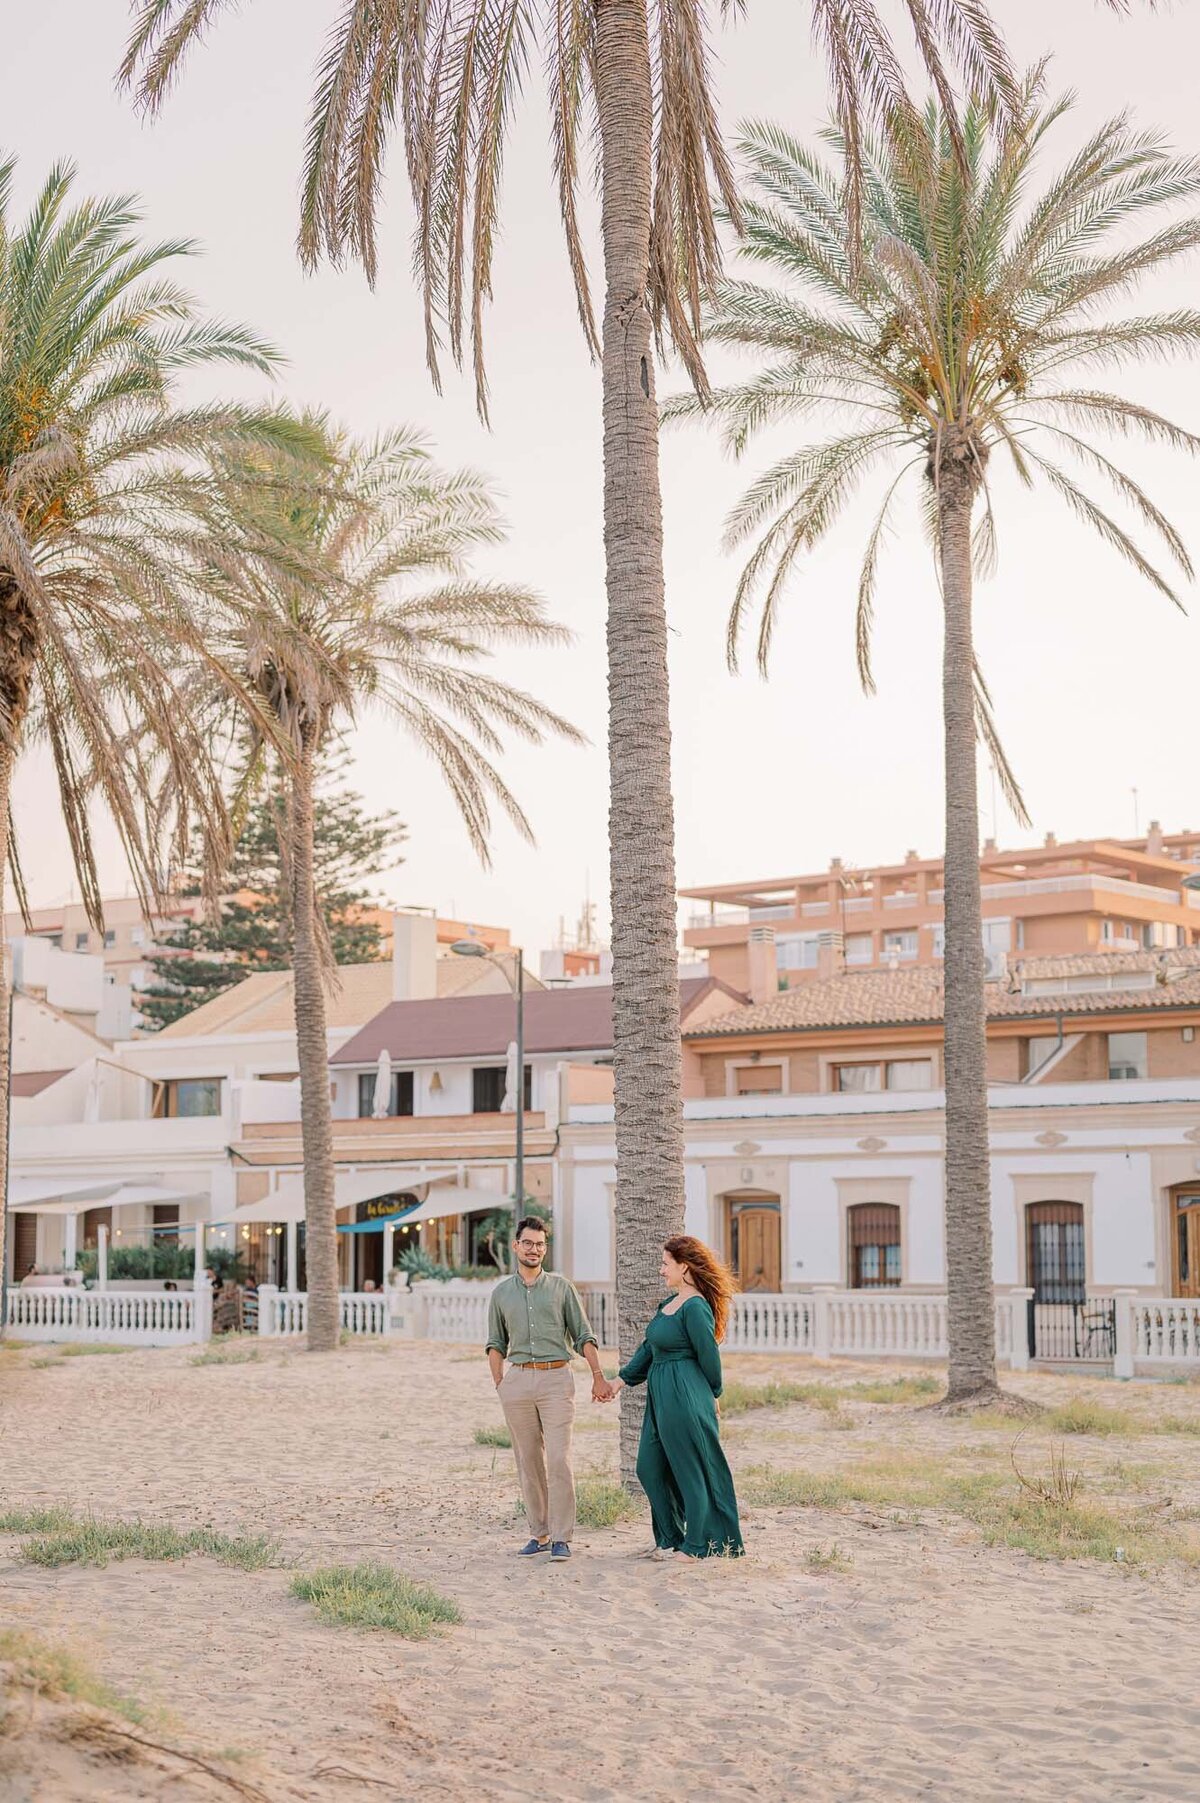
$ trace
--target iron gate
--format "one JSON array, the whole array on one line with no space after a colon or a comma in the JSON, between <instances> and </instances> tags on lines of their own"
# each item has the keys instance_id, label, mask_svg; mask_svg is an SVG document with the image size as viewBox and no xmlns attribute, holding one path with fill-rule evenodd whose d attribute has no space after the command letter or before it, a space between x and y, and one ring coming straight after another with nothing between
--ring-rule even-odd
<instances>
[{"instance_id":1,"label":"iron gate","mask_svg":"<svg viewBox=\"0 0 1200 1803\"><path fill-rule=\"evenodd\" d=\"M1028 1304L1030 1349L1033 1357L1053 1361L1112 1361L1116 1348L1116 1305L1113 1297L1090 1297L1072 1302L1040 1302L1032 1298Z\"/></svg>"}]
</instances>

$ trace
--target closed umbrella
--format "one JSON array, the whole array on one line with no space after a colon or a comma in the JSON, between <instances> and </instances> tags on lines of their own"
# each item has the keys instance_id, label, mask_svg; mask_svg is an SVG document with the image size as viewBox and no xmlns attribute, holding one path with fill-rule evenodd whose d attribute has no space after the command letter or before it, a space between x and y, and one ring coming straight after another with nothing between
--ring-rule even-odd
<instances>
[{"instance_id":1,"label":"closed umbrella","mask_svg":"<svg viewBox=\"0 0 1200 1803\"><path fill-rule=\"evenodd\" d=\"M379 1052L373 1095L373 1119L385 1119L391 1114L392 1064L390 1054L386 1048Z\"/></svg>"}]
</instances>

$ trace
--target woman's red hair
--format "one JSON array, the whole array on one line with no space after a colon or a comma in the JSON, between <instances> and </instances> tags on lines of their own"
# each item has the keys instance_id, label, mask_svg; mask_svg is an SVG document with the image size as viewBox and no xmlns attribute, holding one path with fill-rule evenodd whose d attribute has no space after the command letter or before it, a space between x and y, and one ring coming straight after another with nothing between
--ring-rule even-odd
<instances>
[{"instance_id":1,"label":"woman's red hair","mask_svg":"<svg viewBox=\"0 0 1200 1803\"><path fill-rule=\"evenodd\" d=\"M732 1273L703 1242L689 1235L676 1235L665 1241L665 1250L679 1263L687 1267L691 1283L709 1304L714 1316L715 1336L718 1342L723 1340L727 1326L731 1299L736 1291L736 1282Z\"/></svg>"}]
</instances>

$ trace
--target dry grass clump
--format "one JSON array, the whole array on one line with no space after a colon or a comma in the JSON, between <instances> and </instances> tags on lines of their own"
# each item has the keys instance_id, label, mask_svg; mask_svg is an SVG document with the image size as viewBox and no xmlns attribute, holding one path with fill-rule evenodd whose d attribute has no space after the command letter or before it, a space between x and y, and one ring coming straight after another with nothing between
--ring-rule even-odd
<instances>
[{"instance_id":1,"label":"dry grass clump","mask_svg":"<svg viewBox=\"0 0 1200 1803\"><path fill-rule=\"evenodd\" d=\"M143 1711L135 1702L96 1678L81 1661L63 1648L51 1646L27 1634L9 1630L0 1630L0 1661L12 1668L12 1676L24 1687L57 1699L69 1699L117 1714L135 1724L143 1719Z\"/></svg>"},{"instance_id":2,"label":"dry grass clump","mask_svg":"<svg viewBox=\"0 0 1200 1803\"><path fill-rule=\"evenodd\" d=\"M833 1572L842 1573L850 1571L852 1564L852 1556L840 1547L836 1541L827 1547L819 1545L810 1548L804 1553L803 1562L806 1568L812 1573Z\"/></svg>"},{"instance_id":3,"label":"dry grass clump","mask_svg":"<svg viewBox=\"0 0 1200 1803\"><path fill-rule=\"evenodd\" d=\"M192 1357L188 1362L193 1366L201 1367L208 1366L238 1365L258 1361L261 1352L257 1345L243 1347L236 1345L216 1345L211 1346L201 1353Z\"/></svg>"},{"instance_id":4,"label":"dry grass clump","mask_svg":"<svg viewBox=\"0 0 1200 1803\"><path fill-rule=\"evenodd\" d=\"M434 1590L374 1560L352 1566L340 1565L297 1576L290 1585L293 1597L312 1604L322 1622L363 1629L384 1629L410 1639L423 1639L446 1625L458 1625L463 1618L457 1605Z\"/></svg>"},{"instance_id":5,"label":"dry grass clump","mask_svg":"<svg viewBox=\"0 0 1200 1803\"><path fill-rule=\"evenodd\" d=\"M836 1474L753 1467L739 1475L739 1495L750 1506L840 1509L855 1504L902 1510L941 1510L969 1520L987 1543L1018 1549L1038 1559L1086 1559L1146 1566L1177 1560L1200 1563L1200 1553L1184 1539L1167 1531L1144 1510L1115 1509L1081 1499L1082 1476L1068 1468L1062 1451L1052 1454L1048 1468L1033 1474L1014 1468L1012 1479L999 1472L962 1472L927 1460L897 1459L867 1463Z\"/></svg>"},{"instance_id":6,"label":"dry grass clump","mask_svg":"<svg viewBox=\"0 0 1200 1803\"><path fill-rule=\"evenodd\" d=\"M638 1517L642 1512L640 1503L617 1482L598 1476L585 1476L577 1483L577 1518L580 1526L595 1529L608 1527Z\"/></svg>"},{"instance_id":7,"label":"dry grass clump","mask_svg":"<svg viewBox=\"0 0 1200 1803\"><path fill-rule=\"evenodd\" d=\"M76 1517L66 1510L53 1509L0 1515L0 1532L27 1536L19 1548L19 1556L29 1563L52 1569L72 1564L105 1565L111 1560L138 1558L156 1562L178 1560L198 1552L223 1564L247 1571L261 1570L278 1562L278 1545L267 1535L230 1536L205 1527L181 1532L166 1524L99 1520L91 1517Z\"/></svg>"},{"instance_id":8,"label":"dry grass clump","mask_svg":"<svg viewBox=\"0 0 1200 1803\"><path fill-rule=\"evenodd\" d=\"M512 1443L510 1431L506 1426L489 1426L475 1429L473 1437L474 1444L482 1447L511 1449Z\"/></svg>"},{"instance_id":9,"label":"dry grass clump","mask_svg":"<svg viewBox=\"0 0 1200 1803\"><path fill-rule=\"evenodd\" d=\"M923 1400L937 1393L942 1387L937 1379L927 1376L903 1376L894 1378L855 1382L841 1385L818 1382L797 1383L778 1381L756 1384L732 1381L725 1385L720 1404L722 1417L735 1416L752 1410L780 1408L800 1404L815 1408L831 1416L836 1415L845 1401L884 1404L903 1404Z\"/></svg>"}]
</instances>

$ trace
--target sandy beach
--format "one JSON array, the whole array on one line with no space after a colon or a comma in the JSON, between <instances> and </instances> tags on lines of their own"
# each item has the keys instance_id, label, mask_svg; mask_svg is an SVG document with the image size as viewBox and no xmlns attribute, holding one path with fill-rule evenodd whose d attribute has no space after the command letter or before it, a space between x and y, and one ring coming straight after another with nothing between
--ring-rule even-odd
<instances>
[{"instance_id":1,"label":"sandy beach","mask_svg":"<svg viewBox=\"0 0 1200 1803\"><path fill-rule=\"evenodd\" d=\"M66 1506L80 1513L277 1536L287 1568L379 1558L456 1601L464 1621L423 1642L323 1625L289 1593L290 1569L241 1572L202 1558L43 1569L21 1560L17 1536L0 1536L1 1625L77 1653L104 1682L139 1701L157 1738L228 1762L245 1794L274 1800L409 1796L466 1801L823 1798L835 1803L1010 1803L1183 1803L1200 1793L1194 1731L1200 1585L1191 1521L1200 1516L1200 1388L1029 1375L1012 1385L1048 1406L1092 1400L1124 1412L1141 1432L1022 1436L1017 1462L1038 1473L1060 1443L1091 1501L1171 1532L1181 1557L1048 1560L999 1544L955 1509L833 1500L825 1506L744 1506L748 1558L696 1566L645 1562L648 1533L640 1519L580 1532L569 1566L515 1559L523 1535L510 1452L474 1444L475 1429L500 1425L483 1358L471 1348L376 1343L316 1360L297 1348L259 1349L243 1362L195 1366L185 1350L66 1359L43 1347L0 1357L0 1511ZM732 1415L724 1428L732 1465L747 1494L762 1493L763 1472L837 1474L882 1464L1011 1479L1012 1424L945 1420L914 1404L875 1403L848 1389L836 1410L799 1402ZM0 1794L14 1802L233 1794L200 1770L129 1768L35 1744L52 1719L16 1731L11 1709L0 1742ZM897 1369L744 1357L726 1361L731 1379L855 1385ZM576 1472L611 1476L616 1461L616 1412L592 1406L580 1366Z\"/></svg>"}]
</instances>

